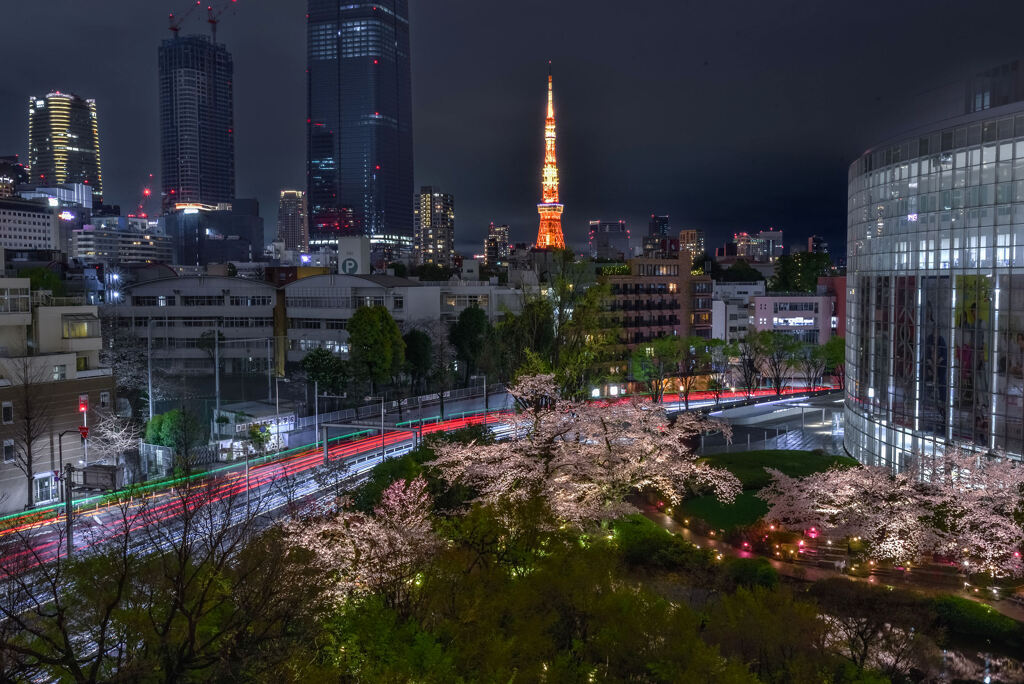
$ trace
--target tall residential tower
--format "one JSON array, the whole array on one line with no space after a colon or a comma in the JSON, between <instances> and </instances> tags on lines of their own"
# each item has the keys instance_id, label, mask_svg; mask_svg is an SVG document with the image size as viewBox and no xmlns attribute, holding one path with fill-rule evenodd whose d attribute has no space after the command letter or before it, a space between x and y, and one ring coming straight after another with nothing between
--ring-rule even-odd
<instances>
[{"instance_id":1,"label":"tall residential tower","mask_svg":"<svg viewBox=\"0 0 1024 684\"><path fill-rule=\"evenodd\" d=\"M549 64L547 116L545 126L545 158L542 176L542 203L537 205L540 216L540 223L536 247L544 249L552 248L565 249L565 244L561 224L561 217L564 207L559 201L558 173L555 144L556 136L556 129L553 102L553 81Z\"/></svg>"},{"instance_id":2,"label":"tall residential tower","mask_svg":"<svg viewBox=\"0 0 1024 684\"><path fill-rule=\"evenodd\" d=\"M196 203L211 205L232 202L235 192L235 166L233 120L233 60L226 47L204 36L194 35L177 37L164 40L159 49L162 208L166 211L178 203Z\"/></svg>"},{"instance_id":3,"label":"tall residential tower","mask_svg":"<svg viewBox=\"0 0 1024 684\"><path fill-rule=\"evenodd\" d=\"M299 190L281 190L280 195L278 214L278 238L284 241L286 250L303 251L308 250L308 233L306 201L304 192Z\"/></svg>"},{"instance_id":4,"label":"tall residential tower","mask_svg":"<svg viewBox=\"0 0 1024 684\"><path fill-rule=\"evenodd\" d=\"M102 198L102 180L97 119L95 101L72 94L55 91L43 97L30 97L29 102L29 154L28 158L32 181L39 185L53 186L68 183L82 183L90 186L97 198Z\"/></svg>"},{"instance_id":5,"label":"tall residential tower","mask_svg":"<svg viewBox=\"0 0 1024 684\"><path fill-rule=\"evenodd\" d=\"M441 192L439 188L425 185L415 199L417 204L414 218L417 259L420 264L436 264L451 268L454 264L455 253L454 246L455 220L454 198L453 194Z\"/></svg>"},{"instance_id":6,"label":"tall residential tower","mask_svg":"<svg viewBox=\"0 0 1024 684\"><path fill-rule=\"evenodd\" d=\"M408 0L382 0L372 3L340 3L336 0L308 0L307 27L307 176L310 241L313 246L331 244L341 235L369 235L376 247L410 245L413 235L413 162Z\"/></svg>"}]
</instances>

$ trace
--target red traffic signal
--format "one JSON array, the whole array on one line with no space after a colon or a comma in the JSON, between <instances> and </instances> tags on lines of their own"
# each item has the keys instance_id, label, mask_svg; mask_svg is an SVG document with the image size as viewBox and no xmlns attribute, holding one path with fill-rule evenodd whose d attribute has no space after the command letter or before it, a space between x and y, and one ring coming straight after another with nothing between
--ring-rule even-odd
<instances>
[{"instance_id":1,"label":"red traffic signal","mask_svg":"<svg viewBox=\"0 0 1024 684\"><path fill-rule=\"evenodd\" d=\"M80 413L86 413L88 409L88 394L84 394L79 396L79 407L78 409Z\"/></svg>"}]
</instances>

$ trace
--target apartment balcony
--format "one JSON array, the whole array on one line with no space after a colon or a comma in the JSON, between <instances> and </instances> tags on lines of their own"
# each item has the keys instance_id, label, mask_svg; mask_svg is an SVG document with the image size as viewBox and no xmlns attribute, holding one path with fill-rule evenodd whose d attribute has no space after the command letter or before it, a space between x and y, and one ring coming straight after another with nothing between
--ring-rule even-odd
<instances>
[{"instance_id":1,"label":"apartment balcony","mask_svg":"<svg viewBox=\"0 0 1024 684\"><path fill-rule=\"evenodd\" d=\"M76 378L81 379L112 376L112 368L107 367L105 368L100 368L85 370L80 370L76 372Z\"/></svg>"}]
</instances>

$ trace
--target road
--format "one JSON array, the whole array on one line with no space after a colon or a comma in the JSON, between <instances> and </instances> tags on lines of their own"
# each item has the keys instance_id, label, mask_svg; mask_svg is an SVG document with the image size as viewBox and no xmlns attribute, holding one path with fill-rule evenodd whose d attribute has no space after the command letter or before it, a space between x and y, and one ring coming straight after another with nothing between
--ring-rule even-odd
<instances>
[{"instance_id":1,"label":"road","mask_svg":"<svg viewBox=\"0 0 1024 684\"><path fill-rule=\"evenodd\" d=\"M259 502L261 512L280 511L295 503L315 498L326 487L314 477L318 469L324 470L323 445L298 450L265 463L250 466L247 479L244 463L211 473L198 474L191 479L186 495L182 496L184 482L168 483L131 499L127 506L113 502L79 506L75 514L74 535L74 552L78 553L127 532L126 519L132 531L156 525L163 525L178 518L185 506L207 505L227 501L241 501L247 497ZM0 575L16 575L66 554L61 515L62 508L49 510L44 517L11 525L0 532L3 555L0 565ZM329 460L334 465L345 463L344 478L356 477L381 461L381 435L374 436L338 440L329 447ZM413 447L416 429L405 432L387 432L384 437L384 458L402 455ZM422 434L455 430L471 425L484 424L485 416L479 415L423 425ZM243 504L226 507L227 515L238 516L250 513ZM503 421L503 414L491 413L486 416L486 423L494 424Z\"/></svg>"},{"instance_id":2,"label":"road","mask_svg":"<svg viewBox=\"0 0 1024 684\"><path fill-rule=\"evenodd\" d=\"M314 498L323 487L317 483L316 472L323 463L322 448L308 446L250 462L249 475L246 482L244 462L192 476L188 495L204 502L218 502L246 495L275 511L300 500ZM138 515L134 524L139 527L163 524L179 516L189 499L181 497L181 483L165 482L139 488L127 507L99 496L75 502L74 551L87 549L124 532L124 519L144 510L144 515ZM63 506L55 506L1 518L0 543L4 548L0 573L18 573L63 556L66 552L62 530ZM370 469L380 461L381 436L377 434L358 438L332 438L329 457L332 463L346 462L348 475L353 476ZM448 431L485 422L483 415L460 415L454 409L469 413L476 405L483 411L483 397L455 402L446 407L446 414L460 416L449 420L423 424L422 433ZM412 448L417 428L412 427L406 432L387 432L384 437L385 457L397 456ZM712 406L715 402L709 392L694 392L690 399L690 409ZM666 396L664 406L670 414L684 409L677 396ZM719 400L725 405L745 400L743 393L725 393ZM489 398L491 409L508 406L507 395ZM486 414L486 423L493 425L503 421L501 409ZM761 391L759 395L769 395L771 391Z\"/></svg>"}]
</instances>

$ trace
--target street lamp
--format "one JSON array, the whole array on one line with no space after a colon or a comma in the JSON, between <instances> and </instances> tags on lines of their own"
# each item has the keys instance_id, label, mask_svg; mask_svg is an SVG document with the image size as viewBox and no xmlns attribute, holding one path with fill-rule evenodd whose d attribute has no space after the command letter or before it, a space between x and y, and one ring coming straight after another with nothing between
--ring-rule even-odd
<instances>
[{"instance_id":1,"label":"street lamp","mask_svg":"<svg viewBox=\"0 0 1024 684\"><path fill-rule=\"evenodd\" d=\"M279 384L282 379L280 376L275 376L275 433L277 440L278 449L280 450L281 445L280 432L280 414L279 391ZM283 378L284 383L288 383L291 381L287 378Z\"/></svg>"},{"instance_id":2,"label":"street lamp","mask_svg":"<svg viewBox=\"0 0 1024 684\"><path fill-rule=\"evenodd\" d=\"M73 430L66 430L60 433L58 437L58 445L60 469L61 477L64 478L64 468L62 444L62 440L65 435L71 433L81 433L77 428ZM64 480L61 495L61 501L70 496L70 483Z\"/></svg>"},{"instance_id":3,"label":"street lamp","mask_svg":"<svg viewBox=\"0 0 1024 684\"><path fill-rule=\"evenodd\" d=\"M385 433L384 429L385 425L385 395L383 394L378 397L371 396L367 397L367 400L375 400L380 399L381 403L381 460L384 461L385 441Z\"/></svg>"},{"instance_id":4,"label":"street lamp","mask_svg":"<svg viewBox=\"0 0 1024 684\"><path fill-rule=\"evenodd\" d=\"M472 376L471 379L482 378L483 382L483 394L485 405L485 418L484 423L486 424L487 421L488 407L487 377L486 374L481 374Z\"/></svg>"}]
</instances>

